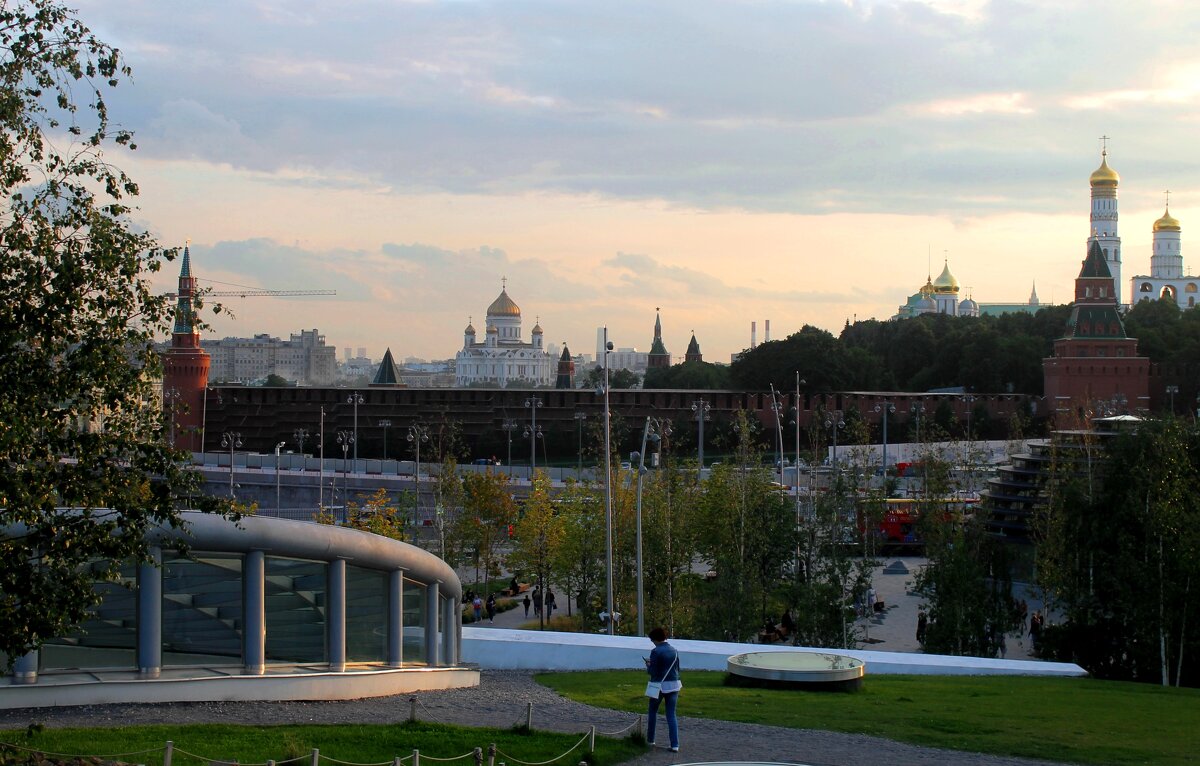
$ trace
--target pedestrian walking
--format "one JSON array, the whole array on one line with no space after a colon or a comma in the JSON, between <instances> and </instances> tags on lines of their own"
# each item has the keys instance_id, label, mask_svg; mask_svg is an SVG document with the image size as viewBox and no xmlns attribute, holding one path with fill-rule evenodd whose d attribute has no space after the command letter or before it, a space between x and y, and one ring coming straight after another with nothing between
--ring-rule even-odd
<instances>
[{"instance_id":1,"label":"pedestrian walking","mask_svg":"<svg viewBox=\"0 0 1200 766\"><path fill-rule=\"evenodd\" d=\"M547 589L545 598L546 616L547 620L549 620L555 607L556 607L555 597L552 590Z\"/></svg>"},{"instance_id":2,"label":"pedestrian walking","mask_svg":"<svg viewBox=\"0 0 1200 766\"><path fill-rule=\"evenodd\" d=\"M650 681L647 686L648 708L647 738L650 745L655 746L657 715L660 704L664 706L668 729L670 752L679 752L679 734L676 710L679 693L682 687L679 670L679 658L677 650L667 642L668 634L664 627L656 627L650 631L648 636L655 646L648 657L644 659Z\"/></svg>"},{"instance_id":3,"label":"pedestrian walking","mask_svg":"<svg viewBox=\"0 0 1200 766\"><path fill-rule=\"evenodd\" d=\"M928 618L926 614L923 610L919 610L917 618L916 639L920 645L924 645L928 622Z\"/></svg>"},{"instance_id":4,"label":"pedestrian walking","mask_svg":"<svg viewBox=\"0 0 1200 766\"><path fill-rule=\"evenodd\" d=\"M472 605L474 617L474 622L478 623L481 622L482 617L483 601L478 595L475 595L472 601Z\"/></svg>"},{"instance_id":5,"label":"pedestrian walking","mask_svg":"<svg viewBox=\"0 0 1200 766\"><path fill-rule=\"evenodd\" d=\"M494 623L494 617L496 613L496 602L494 594L489 594L486 604L486 609L489 621L489 623Z\"/></svg>"},{"instance_id":6,"label":"pedestrian walking","mask_svg":"<svg viewBox=\"0 0 1200 766\"><path fill-rule=\"evenodd\" d=\"M534 589L532 597L535 615L539 617L542 613L543 597L540 587Z\"/></svg>"},{"instance_id":7,"label":"pedestrian walking","mask_svg":"<svg viewBox=\"0 0 1200 766\"><path fill-rule=\"evenodd\" d=\"M525 617L528 618L531 604L531 599L528 593L526 593L523 600L524 612Z\"/></svg>"}]
</instances>

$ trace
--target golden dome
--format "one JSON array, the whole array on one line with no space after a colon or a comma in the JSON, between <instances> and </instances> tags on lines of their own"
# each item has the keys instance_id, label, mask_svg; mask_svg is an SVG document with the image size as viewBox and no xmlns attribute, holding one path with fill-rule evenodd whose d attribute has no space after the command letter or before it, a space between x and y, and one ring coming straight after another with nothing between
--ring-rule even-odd
<instances>
[{"instance_id":1,"label":"golden dome","mask_svg":"<svg viewBox=\"0 0 1200 766\"><path fill-rule=\"evenodd\" d=\"M933 281L933 286L936 292L941 293L957 293L959 290L959 284L950 271L947 262L937 280Z\"/></svg>"},{"instance_id":2,"label":"golden dome","mask_svg":"<svg viewBox=\"0 0 1200 766\"><path fill-rule=\"evenodd\" d=\"M927 296L932 295L935 291L931 278L927 276L927 281L924 286L920 287L919 294L923 296Z\"/></svg>"},{"instance_id":3,"label":"golden dome","mask_svg":"<svg viewBox=\"0 0 1200 766\"><path fill-rule=\"evenodd\" d=\"M1164 213L1164 215L1153 224L1153 232L1168 231L1178 232L1182 230L1179 221L1170 215L1168 207Z\"/></svg>"},{"instance_id":4,"label":"golden dome","mask_svg":"<svg viewBox=\"0 0 1200 766\"><path fill-rule=\"evenodd\" d=\"M540 323L534 325L534 327L531 332L533 334L543 334L543 330L540 325Z\"/></svg>"},{"instance_id":5,"label":"golden dome","mask_svg":"<svg viewBox=\"0 0 1200 766\"><path fill-rule=\"evenodd\" d=\"M505 316L520 317L521 313L519 307L511 299L507 294L506 289L502 289L501 294L492 303L487 310L487 316Z\"/></svg>"},{"instance_id":6,"label":"golden dome","mask_svg":"<svg viewBox=\"0 0 1200 766\"><path fill-rule=\"evenodd\" d=\"M486 330L486 334L498 334L498 328L494 325L489 325Z\"/></svg>"},{"instance_id":7,"label":"golden dome","mask_svg":"<svg viewBox=\"0 0 1200 766\"><path fill-rule=\"evenodd\" d=\"M473 335L477 333L471 322L469 320L469 323L465 329L464 334L468 334Z\"/></svg>"},{"instance_id":8,"label":"golden dome","mask_svg":"<svg viewBox=\"0 0 1200 766\"><path fill-rule=\"evenodd\" d=\"M1103 186L1108 186L1115 187L1119 184L1120 178L1119 174L1107 165L1106 156L1106 151L1102 155L1102 162L1100 167L1090 175L1090 184L1092 187Z\"/></svg>"}]
</instances>

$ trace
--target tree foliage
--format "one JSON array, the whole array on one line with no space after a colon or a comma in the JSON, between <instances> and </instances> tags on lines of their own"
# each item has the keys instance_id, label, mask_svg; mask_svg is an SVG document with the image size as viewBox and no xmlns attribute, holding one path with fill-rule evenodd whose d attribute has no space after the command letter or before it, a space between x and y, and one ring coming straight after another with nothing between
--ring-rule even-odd
<instances>
[{"instance_id":1,"label":"tree foliage","mask_svg":"<svg viewBox=\"0 0 1200 766\"><path fill-rule=\"evenodd\" d=\"M551 479L542 471L537 469L534 474L522 517L514 526L513 548L508 558L508 570L523 573L526 577L532 575L537 586L543 594L548 591L551 579L557 572L555 551L563 542L565 535L565 527L550 498ZM544 628L546 615L542 609L539 613L539 625Z\"/></svg>"},{"instance_id":2,"label":"tree foliage","mask_svg":"<svg viewBox=\"0 0 1200 766\"><path fill-rule=\"evenodd\" d=\"M4 565L0 572L0 649L10 660L79 624L95 601L93 579L116 579L121 563L146 558L145 530L155 525L178 526L180 505L214 506L194 497L197 479L183 469L182 457L165 445L155 383L162 367L152 344L170 328L171 310L166 298L154 293L147 277L174 255L129 223L129 200L138 194L137 184L103 156L113 146L133 149L132 134L112 127L104 94L131 75L118 50L97 39L71 11L53 0L27 0L0 5L0 345L0 500L5 522L0 545Z\"/></svg>"},{"instance_id":3,"label":"tree foliage","mask_svg":"<svg viewBox=\"0 0 1200 766\"><path fill-rule=\"evenodd\" d=\"M484 579L486 583L499 573L500 546L509 540L509 528L517 519L517 508L509 489L507 475L498 472L468 473L463 480L463 509L457 520L455 533L463 546L473 552L478 565L482 566Z\"/></svg>"}]
</instances>

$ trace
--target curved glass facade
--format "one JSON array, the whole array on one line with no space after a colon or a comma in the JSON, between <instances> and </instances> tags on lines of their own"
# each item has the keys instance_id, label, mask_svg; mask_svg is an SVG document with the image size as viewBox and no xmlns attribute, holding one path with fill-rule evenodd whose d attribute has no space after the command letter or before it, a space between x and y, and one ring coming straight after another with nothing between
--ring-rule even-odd
<instances>
[{"instance_id":1,"label":"curved glass facade","mask_svg":"<svg viewBox=\"0 0 1200 766\"><path fill-rule=\"evenodd\" d=\"M280 519L248 517L236 525L219 517L190 513L189 553L175 553L170 531L157 532L159 563L123 566L119 582L97 584L102 599L78 632L47 642L39 653L22 658L22 668L49 671L136 669L145 677L157 677L163 668L195 666L221 667L240 666L243 673L261 674L271 666L288 665L342 671L348 663L370 663L391 666L457 666L461 625L458 607L461 587L452 569L434 555L404 543L353 530Z\"/></svg>"}]
</instances>

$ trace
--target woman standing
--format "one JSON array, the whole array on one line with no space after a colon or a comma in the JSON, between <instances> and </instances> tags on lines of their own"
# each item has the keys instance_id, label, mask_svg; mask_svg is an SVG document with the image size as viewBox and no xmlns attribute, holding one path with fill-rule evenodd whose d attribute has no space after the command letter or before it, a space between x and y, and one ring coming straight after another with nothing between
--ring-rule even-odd
<instances>
[{"instance_id":1,"label":"woman standing","mask_svg":"<svg viewBox=\"0 0 1200 766\"><path fill-rule=\"evenodd\" d=\"M677 699L682 685L679 672L678 651L667 642L668 635L665 627L656 627L649 632L648 636L655 646L649 657L645 661L651 682L661 682L660 694L649 698L647 738L650 745L654 746L658 710L661 702L665 703L665 715L667 721L671 752L679 752L679 737L676 710Z\"/></svg>"}]
</instances>

